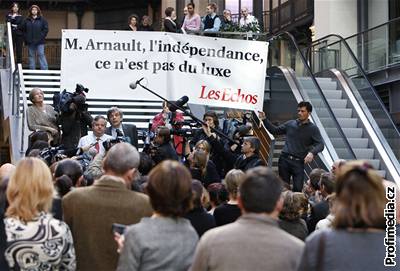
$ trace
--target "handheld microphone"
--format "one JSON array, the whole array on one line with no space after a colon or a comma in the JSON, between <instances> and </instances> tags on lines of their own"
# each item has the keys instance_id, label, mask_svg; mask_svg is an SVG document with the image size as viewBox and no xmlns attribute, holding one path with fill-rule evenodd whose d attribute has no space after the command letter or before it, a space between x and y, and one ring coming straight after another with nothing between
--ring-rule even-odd
<instances>
[{"instance_id":1,"label":"handheld microphone","mask_svg":"<svg viewBox=\"0 0 400 271\"><path fill-rule=\"evenodd\" d=\"M182 96L180 99L175 102L174 101L175 105L171 104L169 104L169 107L168 105L170 111L173 112L174 112L178 109L180 109L177 107L181 107L186 104L189 100L188 96Z\"/></svg>"},{"instance_id":2,"label":"handheld microphone","mask_svg":"<svg viewBox=\"0 0 400 271\"><path fill-rule=\"evenodd\" d=\"M136 81L129 84L129 87L132 89L136 89L138 85L144 78L143 76L142 78Z\"/></svg>"}]
</instances>

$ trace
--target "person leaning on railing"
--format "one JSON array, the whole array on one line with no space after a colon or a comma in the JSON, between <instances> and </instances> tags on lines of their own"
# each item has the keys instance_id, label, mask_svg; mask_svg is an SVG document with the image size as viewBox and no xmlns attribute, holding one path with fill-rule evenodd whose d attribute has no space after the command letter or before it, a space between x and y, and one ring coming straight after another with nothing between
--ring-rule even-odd
<instances>
[{"instance_id":1,"label":"person leaning on railing","mask_svg":"<svg viewBox=\"0 0 400 271\"><path fill-rule=\"evenodd\" d=\"M16 52L16 63L22 63L22 59L23 37L23 33L20 28L24 20L22 16L19 11L19 4L15 2L11 4L10 11L6 16L6 22L10 22L11 26L12 34L13 45Z\"/></svg>"},{"instance_id":2,"label":"person leaning on railing","mask_svg":"<svg viewBox=\"0 0 400 271\"><path fill-rule=\"evenodd\" d=\"M58 144L59 140L59 132L57 124L57 114L53 107L44 103L44 95L42 90L38 88L33 88L29 94L29 98L32 103L32 105L27 108L27 122L29 130L34 131L46 131L49 137L49 142L54 145Z\"/></svg>"}]
</instances>

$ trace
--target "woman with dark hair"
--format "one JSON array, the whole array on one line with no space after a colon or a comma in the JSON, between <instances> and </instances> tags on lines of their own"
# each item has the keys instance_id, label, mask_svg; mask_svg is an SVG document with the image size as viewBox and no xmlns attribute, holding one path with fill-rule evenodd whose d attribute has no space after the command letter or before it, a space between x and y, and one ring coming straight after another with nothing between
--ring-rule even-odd
<instances>
[{"instance_id":1,"label":"woman with dark hair","mask_svg":"<svg viewBox=\"0 0 400 271\"><path fill-rule=\"evenodd\" d=\"M170 7L167 7L165 10L165 16L163 26L164 24L164 31L167 32L177 33L178 27L176 21L176 16L174 8Z\"/></svg>"},{"instance_id":2,"label":"woman with dark hair","mask_svg":"<svg viewBox=\"0 0 400 271\"><path fill-rule=\"evenodd\" d=\"M16 63L22 63L23 33L21 30L21 26L23 22L23 18L20 12L19 8L19 4L15 2L13 2L10 8L9 12L6 16L6 22L10 22L11 26L12 32L13 45L16 53Z\"/></svg>"},{"instance_id":3,"label":"woman with dark hair","mask_svg":"<svg viewBox=\"0 0 400 271\"><path fill-rule=\"evenodd\" d=\"M29 63L29 69L34 70L36 67L36 54L37 54L41 70L47 70L48 66L44 51L44 47L45 39L47 35L49 30L47 21L42 15L40 8L36 5L32 5L29 9L29 13L27 18L21 26L21 28L24 33L25 42L28 47Z\"/></svg>"},{"instance_id":4,"label":"woman with dark hair","mask_svg":"<svg viewBox=\"0 0 400 271\"><path fill-rule=\"evenodd\" d=\"M128 21L128 26L126 30L134 31L138 31L139 25L139 16L135 14L133 14L129 16Z\"/></svg>"},{"instance_id":5,"label":"woman with dark hair","mask_svg":"<svg viewBox=\"0 0 400 271\"><path fill-rule=\"evenodd\" d=\"M209 194L210 200L210 204L211 208L208 212L208 213L213 214L215 210L215 208L224 203L228 201L228 193L225 187L222 183L211 183L207 188L207 190Z\"/></svg>"},{"instance_id":6,"label":"woman with dark hair","mask_svg":"<svg viewBox=\"0 0 400 271\"><path fill-rule=\"evenodd\" d=\"M54 183L57 193L57 195L53 198L52 211L53 216L57 219L62 220L62 198L74 188L72 187L78 187L82 186L84 181L82 168L80 164L75 160L69 159L65 159L58 162L55 167L54 176Z\"/></svg>"},{"instance_id":7,"label":"woman with dark hair","mask_svg":"<svg viewBox=\"0 0 400 271\"><path fill-rule=\"evenodd\" d=\"M400 243L393 241L396 236L393 232L393 238L390 238L390 231L385 233L385 229L390 230L386 226L385 211L387 201L381 176L368 164L362 161L353 161L345 164L338 173L336 181L336 199L334 211L333 229L321 230L315 232L306 239L306 243L299 269L309 271L320 270L396 270L385 266L388 251L388 245L393 245L394 251L400 251Z\"/></svg>"},{"instance_id":8,"label":"woman with dark hair","mask_svg":"<svg viewBox=\"0 0 400 271\"><path fill-rule=\"evenodd\" d=\"M154 168L150 173L146 190L154 211L152 218L144 218L138 223L129 227L124 234L124 245L121 253L117 271L139 270L188 270L191 264L198 238L197 234L188 220L181 218L192 208L192 182L190 173L186 167L175 161L164 161Z\"/></svg>"},{"instance_id":9,"label":"woman with dark hair","mask_svg":"<svg viewBox=\"0 0 400 271\"><path fill-rule=\"evenodd\" d=\"M304 202L307 203L307 200L303 193L297 192L287 191L283 193L284 204L283 202L283 207L279 215L279 227L294 236L304 241L308 234L307 224L302 218L304 206Z\"/></svg>"},{"instance_id":10,"label":"woman with dark hair","mask_svg":"<svg viewBox=\"0 0 400 271\"><path fill-rule=\"evenodd\" d=\"M59 132L57 122L57 113L52 106L44 103L44 95L42 90L38 88L33 88L29 94L29 99L33 104L27 108L27 122L29 130L34 131L46 131L49 138L49 141L56 145L59 141Z\"/></svg>"}]
</instances>

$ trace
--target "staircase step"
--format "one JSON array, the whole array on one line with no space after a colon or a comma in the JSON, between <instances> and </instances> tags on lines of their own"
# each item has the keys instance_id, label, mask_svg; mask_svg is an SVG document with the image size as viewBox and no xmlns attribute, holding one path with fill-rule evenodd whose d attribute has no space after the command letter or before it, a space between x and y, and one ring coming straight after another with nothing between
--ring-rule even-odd
<instances>
[{"instance_id":1,"label":"staircase step","mask_svg":"<svg viewBox=\"0 0 400 271\"><path fill-rule=\"evenodd\" d=\"M337 118L337 121L342 128L357 128L358 120L355 118ZM331 118L320 118L321 121L325 128L326 127L335 127L335 123L333 119Z\"/></svg>"},{"instance_id":2,"label":"staircase step","mask_svg":"<svg viewBox=\"0 0 400 271\"><path fill-rule=\"evenodd\" d=\"M328 104L330 105L332 109L341 108L346 108L347 104L347 100L343 99L326 99L328 100ZM325 107L325 103L320 99L311 99L311 102L314 107L317 108Z\"/></svg>"},{"instance_id":3,"label":"staircase step","mask_svg":"<svg viewBox=\"0 0 400 271\"><path fill-rule=\"evenodd\" d=\"M342 91L340 90L323 90L324 96L325 94L326 99L341 99L342 97ZM308 94L310 99L321 98L321 96L318 91L319 90L306 90L306 91Z\"/></svg>"},{"instance_id":4,"label":"staircase step","mask_svg":"<svg viewBox=\"0 0 400 271\"><path fill-rule=\"evenodd\" d=\"M355 154L357 159L367 160L369 159L373 159L374 157L374 149L370 148L354 148L353 151Z\"/></svg>"},{"instance_id":5,"label":"staircase step","mask_svg":"<svg viewBox=\"0 0 400 271\"><path fill-rule=\"evenodd\" d=\"M356 138L358 139L352 138L348 138L347 140L352 148L367 148L369 143L369 139L367 138ZM334 147L339 148L345 148L345 143L343 139L339 138L331 138L331 141Z\"/></svg>"},{"instance_id":6,"label":"staircase step","mask_svg":"<svg viewBox=\"0 0 400 271\"><path fill-rule=\"evenodd\" d=\"M337 108L339 109L334 109L333 112L336 118L351 118L352 116L352 109L350 108ZM331 117L329 113L328 109L322 108L324 109L320 108L321 109L316 108L316 111L319 117L321 118L326 117L330 118Z\"/></svg>"},{"instance_id":7,"label":"staircase step","mask_svg":"<svg viewBox=\"0 0 400 271\"><path fill-rule=\"evenodd\" d=\"M363 129L361 128L342 128L344 135L348 138L361 138L363 134ZM332 138L340 138L341 136L338 129L334 128L327 128L325 129L328 134L329 137Z\"/></svg>"},{"instance_id":8,"label":"staircase step","mask_svg":"<svg viewBox=\"0 0 400 271\"><path fill-rule=\"evenodd\" d=\"M373 166L374 169L378 170L380 167L380 160L378 159L367 159L366 161Z\"/></svg>"},{"instance_id":9,"label":"staircase step","mask_svg":"<svg viewBox=\"0 0 400 271\"><path fill-rule=\"evenodd\" d=\"M339 158L339 159L352 160L353 158L351 152L346 148L335 148L337 154Z\"/></svg>"}]
</instances>

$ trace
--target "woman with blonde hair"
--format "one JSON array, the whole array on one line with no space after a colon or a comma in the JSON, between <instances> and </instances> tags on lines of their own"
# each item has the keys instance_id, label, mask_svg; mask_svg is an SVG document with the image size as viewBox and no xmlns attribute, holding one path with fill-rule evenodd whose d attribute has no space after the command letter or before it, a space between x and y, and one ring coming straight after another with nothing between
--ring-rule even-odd
<instances>
[{"instance_id":1,"label":"woman with blonde hair","mask_svg":"<svg viewBox=\"0 0 400 271\"><path fill-rule=\"evenodd\" d=\"M241 215L241 211L238 205L238 201L237 199L239 187L242 183L246 174L242 170L232 169L225 175L224 183L229 194L229 201L218 206L214 211L214 216L217 226L221 226L230 223L234 222Z\"/></svg>"},{"instance_id":2,"label":"woman with blonde hair","mask_svg":"<svg viewBox=\"0 0 400 271\"><path fill-rule=\"evenodd\" d=\"M54 193L52 178L49 168L42 160L30 157L21 160L17 165L15 170L11 176L7 190L7 197L9 206L6 212L5 225L7 240L6 258L11 269L22 270L75 270L76 266L72 235L67 225L63 222L53 218L49 212L51 205Z\"/></svg>"},{"instance_id":3,"label":"woman with blonde hair","mask_svg":"<svg viewBox=\"0 0 400 271\"><path fill-rule=\"evenodd\" d=\"M353 161L345 164L338 173L336 183L336 199L334 211L333 229L320 230L315 232L306 239L306 244L300 265L298 270L387 270L396 270L385 266L387 253L390 245L394 251L400 251L400 245L394 232L390 233L390 227L386 228L385 211L387 201L381 177L370 165L362 161Z\"/></svg>"}]
</instances>

